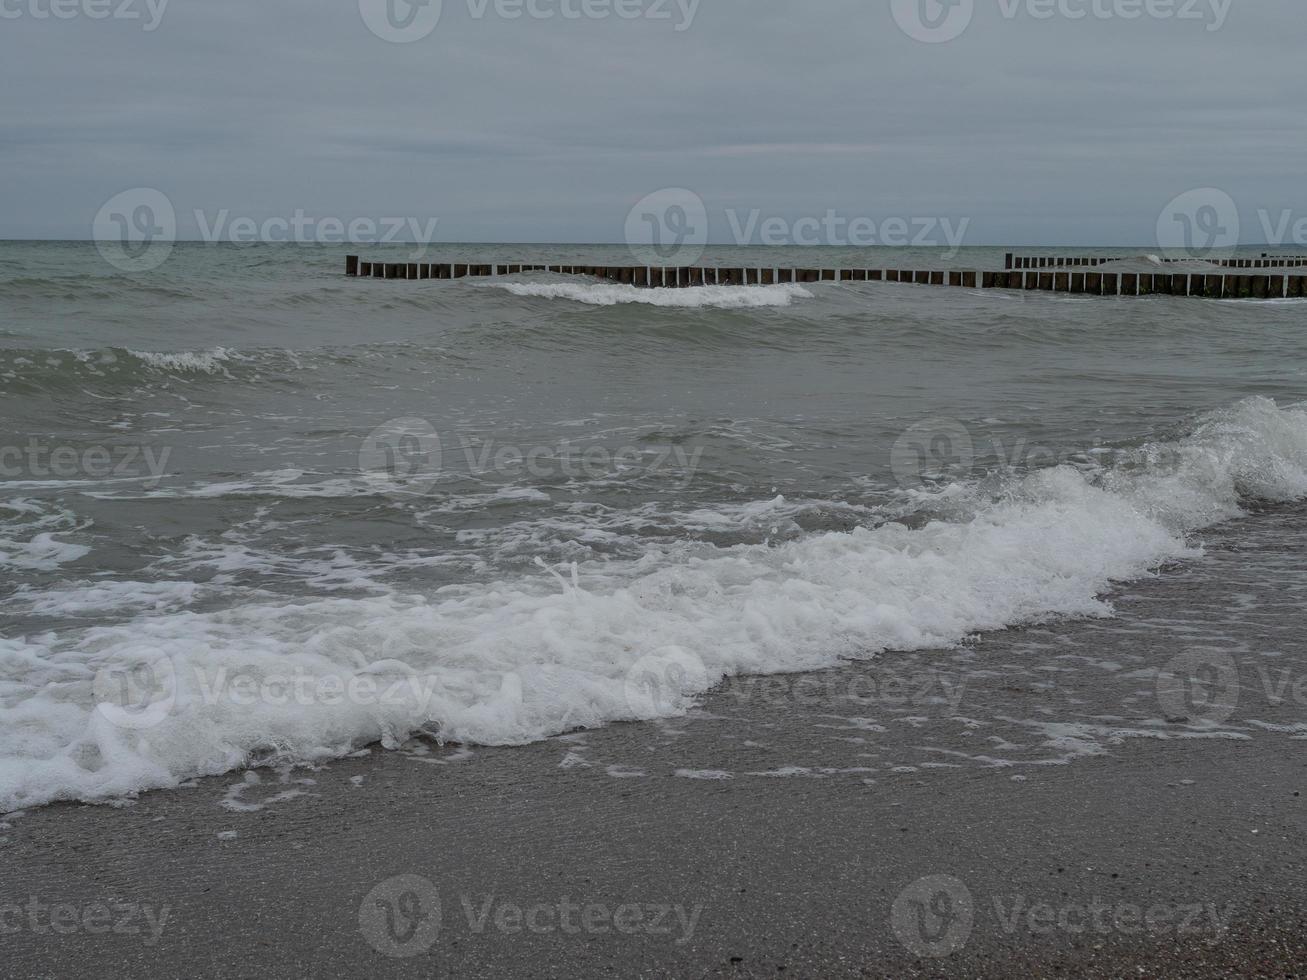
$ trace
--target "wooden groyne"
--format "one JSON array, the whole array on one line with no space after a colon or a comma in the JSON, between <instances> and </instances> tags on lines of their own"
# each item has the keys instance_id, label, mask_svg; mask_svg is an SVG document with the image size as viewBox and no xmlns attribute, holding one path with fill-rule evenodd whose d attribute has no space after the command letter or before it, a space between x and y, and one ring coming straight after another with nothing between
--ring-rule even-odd
<instances>
[{"instance_id":1,"label":"wooden groyne","mask_svg":"<svg viewBox=\"0 0 1307 980\"><path fill-rule=\"evenodd\" d=\"M346 257L346 276L408 280L441 280L512 275L534 272L587 276L642 288L677 288L714 285L763 285L833 282L889 282L951 287L1035 291L1102 296L1137 296L1164 295L1216 299L1307 298L1307 275L1265 274L1133 273L1009 269L1001 271L869 269L861 268L817 269L811 268L675 267L364 262L357 256ZM1098 265L1112 260L1099 257Z\"/></svg>"},{"instance_id":2,"label":"wooden groyne","mask_svg":"<svg viewBox=\"0 0 1307 980\"><path fill-rule=\"evenodd\" d=\"M1023 256L1007 253L1005 259L1005 270L1020 269L1094 267L1109 263L1123 261L1123 257L1085 256L1077 257ZM1227 268L1290 268L1307 266L1307 256L1271 256L1264 253L1262 258L1201 259L1177 258L1165 258L1153 260L1168 264L1203 261L1216 267Z\"/></svg>"}]
</instances>

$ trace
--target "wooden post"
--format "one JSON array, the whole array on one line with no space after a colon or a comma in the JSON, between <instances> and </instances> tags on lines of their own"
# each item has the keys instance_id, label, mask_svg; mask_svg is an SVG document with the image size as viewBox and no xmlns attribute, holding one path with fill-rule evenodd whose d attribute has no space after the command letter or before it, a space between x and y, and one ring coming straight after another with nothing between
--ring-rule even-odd
<instances>
[{"instance_id":1,"label":"wooden post","mask_svg":"<svg viewBox=\"0 0 1307 980\"><path fill-rule=\"evenodd\" d=\"M1132 273L1121 273L1120 295L1127 296L1137 296L1139 289L1139 278L1138 274Z\"/></svg>"},{"instance_id":2,"label":"wooden post","mask_svg":"<svg viewBox=\"0 0 1307 980\"><path fill-rule=\"evenodd\" d=\"M942 270L934 270L930 272L929 279L929 284L942 286L945 282L945 272Z\"/></svg>"},{"instance_id":3,"label":"wooden post","mask_svg":"<svg viewBox=\"0 0 1307 980\"><path fill-rule=\"evenodd\" d=\"M977 273L974 271L964 271L962 274L962 286L965 288L976 288L977 282Z\"/></svg>"},{"instance_id":4,"label":"wooden post","mask_svg":"<svg viewBox=\"0 0 1307 980\"><path fill-rule=\"evenodd\" d=\"M914 280L916 284L930 284L930 272L923 270L919 270L914 273Z\"/></svg>"},{"instance_id":5,"label":"wooden post","mask_svg":"<svg viewBox=\"0 0 1307 980\"><path fill-rule=\"evenodd\" d=\"M793 269L783 268L777 268L777 283L781 284L792 283L795 281Z\"/></svg>"},{"instance_id":6,"label":"wooden post","mask_svg":"<svg viewBox=\"0 0 1307 980\"><path fill-rule=\"evenodd\" d=\"M431 278L431 266L428 262L419 264L418 278L421 279L426 280Z\"/></svg>"},{"instance_id":7,"label":"wooden post","mask_svg":"<svg viewBox=\"0 0 1307 980\"><path fill-rule=\"evenodd\" d=\"M1074 273L1071 275L1070 290L1071 293L1082 294L1086 291L1086 277L1084 273Z\"/></svg>"},{"instance_id":8,"label":"wooden post","mask_svg":"<svg viewBox=\"0 0 1307 980\"><path fill-rule=\"evenodd\" d=\"M1054 287L1055 274L1051 272L1040 272L1038 275L1038 288L1042 291L1053 291Z\"/></svg>"},{"instance_id":9,"label":"wooden post","mask_svg":"<svg viewBox=\"0 0 1307 980\"><path fill-rule=\"evenodd\" d=\"M1252 294L1254 298L1261 299L1268 298L1269 294L1270 280L1270 276L1261 275L1252 277Z\"/></svg>"},{"instance_id":10,"label":"wooden post","mask_svg":"<svg viewBox=\"0 0 1307 980\"><path fill-rule=\"evenodd\" d=\"M1085 291L1092 295L1101 295L1102 291L1102 273L1085 273Z\"/></svg>"},{"instance_id":11,"label":"wooden post","mask_svg":"<svg viewBox=\"0 0 1307 980\"><path fill-rule=\"evenodd\" d=\"M1118 273L1106 273L1102 274L1100 295L1109 296L1114 296L1118 295L1120 278Z\"/></svg>"},{"instance_id":12,"label":"wooden post","mask_svg":"<svg viewBox=\"0 0 1307 980\"><path fill-rule=\"evenodd\" d=\"M962 272L950 270L948 274L948 285L952 287L960 287L962 284Z\"/></svg>"},{"instance_id":13,"label":"wooden post","mask_svg":"<svg viewBox=\"0 0 1307 980\"><path fill-rule=\"evenodd\" d=\"M757 268L747 268L745 271L745 283L751 285L756 285L760 284L760 270Z\"/></svg>"},{"instance_id":14,"label":"wooden post","mask_svg":"<svg viewBox=\"0 0 1307 980\"><path fill-rule=\"evenodd\" d=\"M372 265L372 274L374 278L384 278L385 272L385 263L375 262Z\"/></svg>"},{"instance_id":15,"label":"wooden post","mask_svg":"<svg viewBox=\"0 0 1307 980\"><path fill-rule=\"evenodd\" d=\"M418 263L407 263L407 279L412 280L416 280L419 275Z\"/></svg>"},{"instance_id":16,"label":"wooden post","mask_svg":"<svg viewBox=\"0 0 1307 980\"><path fill-rule=\"evenodd\" d=\"M1176 274L1171 277L1171 291L1172 295L1182 296L1186 297L1190 295L1191 283L1191 276L1185 272L1180 274ZM1200 295L1200 292L1196 292L1195 295Z\"/></svg>"},{"instance_id":17,"label":"wooden post","mask_svg":"<svg viewBox=\"0 0 1307 980\"><path fill-rule=\"evenodd\" d=\"M832 269L823 269L821 272L821 281L836 281L836 271Z\"/></svg>"},{"instance_id":18,"label":"wooden post","mask_svg":"<svg viewBox=\"0 0 1307 980\"><path fill-rule=\"evenodd\" d=\"M1054 292L1070 292L1070 273L1066 272L1058 272L1054 274Z\"/></svg>"},{"instance_id":19,"label":"wooden post","mask_svg":"<svg viewBox=\"0 0 1307 980\"><path fill-rule=\"evenodd\" d=\"M359 272L359 257L356 255L346 255L346 275L352 277L357 277Z\"/></svg>"},{"instance_id":20,"label":"wooden post","mask_svg":"<svg viewBox=\"0 0 1307 980\"><path fill-rule=\"evenodd\" d=\"M361 262L359 267L358 274L361 277L371 277L372 273L372 262Z\"/></svg>"},{"instance_id":21,"label":"wooden post","mask_svg":"<svg viewBox=\"0 0 1307 980\"><path fill-rule=\"evenodd\" d=\"M1008 252L1010 253L1006 253L1005 262L1005 269L1009 270L1013 268L1013 263L1014 257L1013 253Z\"/></svg>"},{"instance_id":22,"label":"wooden post","mask_svg":"<svg viewBox=\"0 0 1307 980\"><path fill-rule=\"evenodd\" d=\"M762 285L772 285L776 282L775 275L775 270L771 268L766 268L761 270L761 279L760 281Z\"/></svg>"}]
</instances>

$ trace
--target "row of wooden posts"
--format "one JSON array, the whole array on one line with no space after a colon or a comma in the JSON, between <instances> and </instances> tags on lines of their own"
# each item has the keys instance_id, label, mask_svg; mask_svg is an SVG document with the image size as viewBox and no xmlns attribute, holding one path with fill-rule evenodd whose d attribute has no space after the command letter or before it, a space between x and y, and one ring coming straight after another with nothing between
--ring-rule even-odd
<instances>
[{"instance_id":1,"label":"row of wooden posts","mask_svg":"<svg viewBox=\"0 0 1307 980\"><path fill-rule=\"evenodd\" d=\"M393 279L431 279L442 280L517 274L536 271L589 276L640 287L666 288L711 285L764 285L799 283L877 281L971 288L996 288L1092 295L1128 296L1165 295L1211 298L1256 298L1307 297L1307 276L1185 273L1118 273L1011 270L988 272L954 270L713 268L664 268L660 267L491 264L393 263L361 262L357 256L348 256L346 264L347 276Z\"/></svg>"},{"instance_id":2,"label":"row of wooden posts","mask_svg":"<svg viewBox=\"0 0 1307 980\"><path fill-rule=\"evenodd\" d=\"M1005 263L1006 270L1024 269L1082 267L1095 267L1111 262L1120 261L1120 258L1104 257L1075 257L1069 258L1038 256L1019 256L1007 252ZM1221 259L1201 259L1216 267L1230 268L1289 268L1307 265L1307 257L1283 256L1264 256L1260 259L1247 258ZM1166 258L1159 261L1170 264L1197 260L1184 258Z\"/></svg>"}]
</instances>

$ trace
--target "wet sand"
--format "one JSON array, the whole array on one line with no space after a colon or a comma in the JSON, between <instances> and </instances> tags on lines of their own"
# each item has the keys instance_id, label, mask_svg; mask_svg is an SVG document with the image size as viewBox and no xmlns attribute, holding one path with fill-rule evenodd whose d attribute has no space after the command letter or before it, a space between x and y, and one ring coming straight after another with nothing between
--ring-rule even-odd
<instances>
[{"instance_id":1,"label":"wet sand","mask_svg":"<svg viewBox=\"0 0 1307 980\"><path fill-rule=\"evenodd\" d=\"M323 767L226 775L120 807L57 806L1 819L0 951L5 976L772 976L1280 976L1307 973L1304 705L1307 647L1300 624L1307 581L1302 510L1271 510L1208 536L1209 558L1126 587L1114 599L1118 618L1009 631L956 651L892 657L821 674L732 681L687 718L584 732L521 748L473 749L416 742ZM1221 664L1233 664L1239 687L1230 688ZM1255 548L1260 572L1244 559Z\"/></svg>"}]
</instances>

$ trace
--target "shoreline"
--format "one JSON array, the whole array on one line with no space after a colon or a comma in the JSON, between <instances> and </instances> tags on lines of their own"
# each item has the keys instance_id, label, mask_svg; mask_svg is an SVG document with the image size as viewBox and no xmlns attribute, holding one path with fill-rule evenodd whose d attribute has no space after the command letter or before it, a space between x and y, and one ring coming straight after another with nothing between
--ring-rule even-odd
<instances>
[{"instance_id":1,"label":"shoreline","mask_svg":"<svg viewBox=\"0 0 1307 980\"><path fill-rule=\"evenodd\" d=\"M196 780L194 788L150 793L125 808L58 804L0 820L8 873L0 898L5 956L11 975L193 973L201 976L428 975L852 976L1157 975L1282 975L1307 969L1302 875L1307 858L1297 678L1307 676L1307 644L1299 636L1304 507L1270 508L1205 535L1209 556L1117 591L1117 617L1002 632L957 650L888 658L821 673L738 679L708 696L688 717L574 733L519 748L483 749L415 742L310 769L261 770ZM1236 649L1240 696L1217 717L1200 698L1180 717L1155 676L1191 649ZM1252 546L1284 560L1274 581L1241 572L1240 552ZM130 909L134 934L113 924Z\"/></svg>"}]
</instances>

